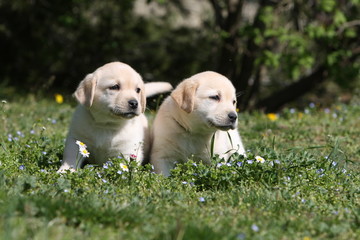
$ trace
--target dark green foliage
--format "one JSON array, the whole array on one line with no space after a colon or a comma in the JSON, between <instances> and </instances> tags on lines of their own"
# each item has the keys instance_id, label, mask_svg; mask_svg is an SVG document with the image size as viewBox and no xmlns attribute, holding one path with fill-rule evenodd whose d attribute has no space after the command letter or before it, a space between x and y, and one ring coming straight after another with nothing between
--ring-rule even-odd
<instances>
[{"instance_id":1,"label":"dark green foliage","mask_svg":"<svg viewBox=\"0 0 360 240\"><path fill-rule=\"evenodd\" d=\"M325 0L305 1L301 0L287 1L214 1L210 0L198 2L212 11L199 12L200 26L192 26L190 21L182 25L177 22L177 18L187 19L191 13L192 6L180 1L146 1L162 9L164 13L143 17L134 13L135 1L96 0L92 1L77 0L65 1L35 1L16 0L0 2L0 43L3 47L0 57L0 86L15 86L17 91L44 93L55 92L72 93L79 82L86 75L107 62L118 60L128 63L138 71L146 81L169 81L175 85L183 79L195 73L206 70L215 70L227 76L232 80L240 95L238 101L240 109L260 108L270 112L278 111L284 104L295 100L310 92L325 92L324 82L332 82L349 92L353 92L359 84L359 43L358 45L360 4L358 0L345 1ZM0 94L11 96L11 90L2 90ZM248 14L244 9L253 9L254 13Z\"/></svg>"}]
</instances>

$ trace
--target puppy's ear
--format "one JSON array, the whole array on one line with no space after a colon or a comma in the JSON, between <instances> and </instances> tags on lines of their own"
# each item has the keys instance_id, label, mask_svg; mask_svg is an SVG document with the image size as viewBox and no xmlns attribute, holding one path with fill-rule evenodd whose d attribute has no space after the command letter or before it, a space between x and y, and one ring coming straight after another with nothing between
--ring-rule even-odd
<instances>
[{"instance_id":1,"label":"puppy's ear","mask_svg":"<svg viewBox=\"0 0 360 240\"><path fill-rule=\"evenodd\" d=\"M140 101L141 109L142 113L144 113L146 108L146 99L145 86L142 82L140 89L141 87L140 96Z\"/></svg>"},{"instance_id":2,"label":"puppy's ear","mask_svg":"<svg viewBox=\"0 0 360 240\"><path fill-rule=\"evenodd\" d=\"M173 92L171 93L171 97L173 98L180 108L184 110L185 112L189 113L193 111L195 102L195 94L199 84L196 81L192 80L185 80L177 86Z\"/></svg>"},{"instance_id":3,"label":"puppy's ear","mask_svg":"<svg viewBox=\"0 0 360 240\"><path fill-rule=\"evenodd\" d=\"M85 79L81 81L77 89L74 94L79 103L87 107L91 107L91 106L93 102L95 91L97 80L95 74L88 74L85 78Z\"/></svg>"}]
</instances>

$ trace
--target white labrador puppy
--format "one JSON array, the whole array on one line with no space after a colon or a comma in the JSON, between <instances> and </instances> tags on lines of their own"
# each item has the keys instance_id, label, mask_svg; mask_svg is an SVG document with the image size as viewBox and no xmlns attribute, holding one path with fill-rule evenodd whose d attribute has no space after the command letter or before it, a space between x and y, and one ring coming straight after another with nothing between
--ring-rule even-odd
<instances>
[{"instance_id":1,"label":"white labrador puppy","mask_svg":"<svg viewBox=\"0 0 360 240\"><path fill-rule=\"evenodd\" d=\"M166 176L170 176L170 170L174 167L176 162L182 163L187 161L190 158L196 161L202 161L209 164L211 157L211 138L215 133L214 150L214 154L219 154L220 157L227 158L235 152L245 155L244 147L237 129L236 96L235 89L230 81L225 77L215 72L206 71L195 75L181 82L174 90L171 94L162 104L154 120L152 136L153 140L150 161L154 166L156 173L160 173Z\"/></svg>"},{"instance_id":2,"label":"white labrador puppy","mask_svg":"<svg viewBox=\"0 0 360 240\"><path fill-rule=\"evenodd\" d=\"M143 113L146 106L146 97L164 92L170 91L172 87L169 83L161 82L148 83L144 85L142 78L135 70L128 65L120 62L111 62L99 68L94 72L88 75L80 83L74 94L79 103L74 113L66 141L62 165L58 172L63 172L69 168L72 172L78 166L79 150L79 146L75 143L78 140L86 144L90 155L88 159L89 163L100 164L105 163L110 158L115 157L120 155L129 158L132 154L136 156L136 161L140 164L144 158L144 154L148 153L149 147L149 142L148 125L147 120Z\"/></svg>"}]
</instances>

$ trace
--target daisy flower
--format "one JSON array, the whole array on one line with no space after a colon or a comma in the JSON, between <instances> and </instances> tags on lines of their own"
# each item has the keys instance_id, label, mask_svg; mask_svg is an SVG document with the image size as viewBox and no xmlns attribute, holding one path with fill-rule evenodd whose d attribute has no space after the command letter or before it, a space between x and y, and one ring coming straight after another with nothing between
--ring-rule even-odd
<instances>
[{"instance_id":1,"label":"daisy flower","mask_svg":"<svg viewBox=\"0 0 360 240\"><path fill-rule=\"evenodd\" d=\"M80 154L84 157L89 157L90 153L88 152L86 148L80 148L79 150Z\"/></svg>"},{"instance_id":2,"label":"daisy flower","mask_svg":"<svg viewBox=\"0 0 360 240\"><path fill-rule=\"evenodd\" d=\"M256 156L255 159L257 162L264 163L265 161L265 159L260 156Z\"/></svg>"},{"instance_id":3,"label":"daisy flower","mask_svg":"<svg viewBox=\"0 0 360 240\"><path fill-rule=\"evenodd\" d=\"M86 144L85 144L82 142L78 140L76 140L76 144L80 147L78 148L85 148L86 149L87 148Z\"/></svg>"},{"instance_id":4,"label":"daisy flower","mask_svg":"<svg viewBox=\"0 0 360 240\"><path fill-rule=\"evenodd\" d=\"M122 170L128 172L129 170L128 166L124 164L120 163L120 166Z\"/></svg>"}]
</instances>

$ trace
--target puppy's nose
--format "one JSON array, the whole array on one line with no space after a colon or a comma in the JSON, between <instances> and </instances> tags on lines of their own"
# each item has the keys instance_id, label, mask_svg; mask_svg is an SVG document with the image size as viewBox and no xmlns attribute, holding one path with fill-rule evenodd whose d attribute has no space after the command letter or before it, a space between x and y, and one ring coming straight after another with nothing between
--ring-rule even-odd
<instances>
[{"instance_id":1,"label":"puppy's nose","mask_svg":"<svg viewBox=\"0 0 360 240\"><path fill-rule=\"evenodd\" d=\"M133 109L137 109L138 105L138 104L137 100L129 100L128 103L130 108Z\"/></svg>"},{"instance_id":2,"label":"puppy's nose","mask_svg":"<svg viewBox=\"0 0 360 240\"><path fill-rule=\"evenodd\" d=\"M234 123L237 119L237 114L234 112L230 112L228 115L228 117L231 123Z\"/></svg>"}]
</instances>

